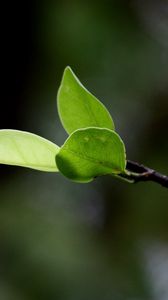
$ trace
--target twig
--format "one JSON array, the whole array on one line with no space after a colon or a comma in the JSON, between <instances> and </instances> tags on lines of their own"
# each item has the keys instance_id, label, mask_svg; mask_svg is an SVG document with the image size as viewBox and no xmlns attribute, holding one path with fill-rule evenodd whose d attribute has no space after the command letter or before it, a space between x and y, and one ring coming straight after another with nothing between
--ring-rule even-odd
<instances>
[{"instance_id":1,"label":"twig","mask_svg":"<svg viewBox=\"0 0 168 300\"><path fill-rule=\"evenodd\" d=\"M126 173L124 174L120 174L119 176L126 180L130 182L135 183L142 181L152 181L158 183L167 188L168 188L168 176L162 174L157 172L156 171L138 163L128 160L127 163L126 169Z\"/></svg>"}]
</instances>

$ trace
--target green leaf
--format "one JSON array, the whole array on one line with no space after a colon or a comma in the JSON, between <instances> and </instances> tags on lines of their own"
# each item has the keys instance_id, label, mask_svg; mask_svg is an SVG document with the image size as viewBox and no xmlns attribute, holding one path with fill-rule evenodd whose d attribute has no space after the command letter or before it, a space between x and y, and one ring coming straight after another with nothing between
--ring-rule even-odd
<instances>
[{"instance_id":1,"label":"green leaf","mask_svg":"<svg viewBox=\"0 0 168 300\"><path fill-rule=\"evenodd\" d=\"M125 169L126 164L125 149L124 145L121 139L117 133L108 129L94 128L87 128L83 129L80 129L71 134L62 147L56 157L57 166L61 173L65 176L72 180L79 182L87 182L92 181L94 177L107 174L116 174L123 173Z\"/></svg>"},{"instance_id":2,"label":"green leaf","mask_svg":"<svg viewBox=\"0 0 168 300\"><path fill-rule=\"evenodd\" d=\"M59 147L51 142L39 136L26 132L19 131L15 130L0 130L0 163L3 164L13 165L36 169L41 171L56 172L58 171L55 159L56 155L59 151Z\"/></svg>"},{"instance_id":3,"label":"green leaf","mask_svg":"<svg viewBox=\"0 0 168 300\"><path fill-rule=\"evenodd\" d=\"M103 104L84 87L80 82L73 72L70 67L67 67L64 72L60 88L59 89L57 97L58 111L62 124L66 130L69 134L76 130L81 128L92 127L97 127L106 128L114 130L114 124L112 119L109 113Z\"/></svg>"}]
</instances>

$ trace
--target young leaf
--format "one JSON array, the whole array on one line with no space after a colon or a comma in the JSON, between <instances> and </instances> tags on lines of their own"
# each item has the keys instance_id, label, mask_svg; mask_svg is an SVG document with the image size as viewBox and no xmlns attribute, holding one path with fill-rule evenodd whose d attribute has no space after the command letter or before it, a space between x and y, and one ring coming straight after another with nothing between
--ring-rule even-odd
<instances>
[{"instance_id":1,"label":"young leaf","mask_svg":"<svg viewBox=\"0 0 168 300\"><path fill-rule=\"evenodd\" d=\"M61 173L65 176L72 180L79 182L87 182L92 181L94 177L107 174L116 174L123 173L125 169L126 164L125 149L124 145L118 134L108 129L94 128L86 128L84 129L80 129L71 134L62 147L56 157L57 166Z\"/></svg>"},{"instance_id":2,"label":"young leaf","mask_svg":"<svg viewBox=\"0 0 168 300\"><path fill-rule=\"evenodd\" d=\"M59 151L59 147L51 142L39 136L26 132L19 131L15 130L0 130L0 164L4 164L20 166L39 170L41 171L56 172L58 171L55 159L56 155Z\"/></svg>"},{"instance_id":3,"label":"young leaf","mask_svg":"<svg viewBox=\"0 0 168 300\"><path fill-rule=\"evenodd\" d=\"M64 72L60 88L59 89L57 97L58 111L62 124L66 130L69 134L76 130L81 128L92 127L97 127L106 128L114 130L114 124L112 119L109 113L103 104L84 87L80 82L73 72L70 67L67 67Z\"/></svg>"}]
</instances>

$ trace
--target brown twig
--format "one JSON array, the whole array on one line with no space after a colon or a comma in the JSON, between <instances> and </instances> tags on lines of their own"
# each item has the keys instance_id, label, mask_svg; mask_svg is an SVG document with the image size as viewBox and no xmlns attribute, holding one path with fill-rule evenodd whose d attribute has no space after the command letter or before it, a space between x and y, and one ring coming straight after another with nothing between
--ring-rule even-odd
<instances>
[{"instance_id":1,"label":"brown twig","mask_svg":"<svg viewBox=\"0 0 168 300\"><path fill-rule=\"evenodd\" d=\"M163 186L167 188L168 188L168 176L162 174L157 172L156 171L138 163L128 160L127 163L126 169L127 173L125 174L120 174L120 177L129 181L135 183L142 181L152 181L162 185Z\"/></svg>"}]
</instances>

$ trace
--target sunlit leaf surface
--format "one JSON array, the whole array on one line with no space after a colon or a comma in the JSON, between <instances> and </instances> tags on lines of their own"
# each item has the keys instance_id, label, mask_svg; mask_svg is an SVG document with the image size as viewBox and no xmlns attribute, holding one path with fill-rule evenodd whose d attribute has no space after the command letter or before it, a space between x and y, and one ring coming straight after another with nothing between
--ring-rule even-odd
<instances>
[{"instance_id":1,"label":"sunlit leaf surface","mask_svg":"<svg viewBox=\"0 0 168 300\"><path fill-rule=\"evenodd\" d=\"M25 167L35 169L42 171L54 172L58 171L55 160L55 157L59 150L59 147L51 142L41 137L31 133L14 130L0 130L0 163L3 164L13 165Z\"/></svg>"},{"instance_id":2,"label":"sunlit leaf surface","mask_svg":"<svg viewBox=\"0 0 168 300\"><path fill-rule=\"evenodd\" d=\"M123 143L119 136L115 132L108 129L92 128L88 128L75 131L67 140L56 157L57 165L59 170L68 178L78 182L87 182L92 181L94 177L107 174L118 174L124 171L125 167L126 160L125 155L125 148Z\"/></svg>"},{"instance_id":3,"label":"sunlit leaf surface","mask_svg":"<svg viewBox=\"0 0 168 300\"><path fill-rule=\"evenodd\" d=\"M69 134L76 130L81 128L92 127L100 127L109 129L114 130L114 124L112 119L109 113L103 104L94 96L88 91L86 89L80 82L73 72L70 67L67 67L64 72L60 88L59 89L57 99L59 116L65 129Z\"/></svg>"}]
</instances>

